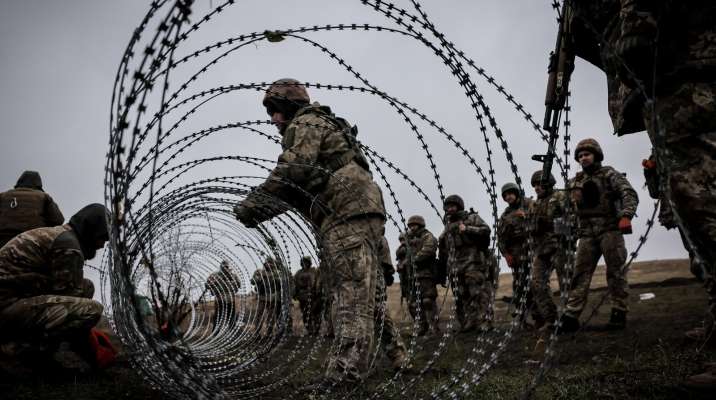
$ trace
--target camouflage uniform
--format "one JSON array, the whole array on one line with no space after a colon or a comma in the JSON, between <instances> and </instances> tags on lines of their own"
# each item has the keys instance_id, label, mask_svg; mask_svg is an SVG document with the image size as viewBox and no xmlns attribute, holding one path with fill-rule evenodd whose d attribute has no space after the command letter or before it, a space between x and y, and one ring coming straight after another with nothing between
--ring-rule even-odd
<instances>
[{"instance_id":1,"label":"camouflage uniform","mask_svg":"<svg viewBox=\"0 0 716 400\"><path fill-rule=\"evenodd\" d=\"M42 190L42 183L40 175L34 171L25 171L18 180L14 189L0 193L0 248L6 244L10 239L23 232L37 228L61 225L64 221L64 217L51 196Z\"/></svg>"},{"instance_id":2,"label":"camouflage uniform","mask_svg":"<svg viewBox=\"0 0 716 400\"><path fill-rule=\"evenodd\" d=\"M270 259L264 263L264 268L260 268L255 271L251 279L251 284L255 287L257 294L257 313L258 323L256 329L260 333L265 329L265 335L271 335L278 327L278 323L280 319L281 311L282 284L280 273L274 261Z\"/></svg>"},{"instance_id":3,"label":"camouflage uniform","mask_svg":"<svg viewBox=\"0 0 716 400\"><path fill-rule=\"evenodd\" d=\"M618 224L621 218L632 219L636 211L638 203L638 196L624 176L613 168L608 166L602 166L603 152L595 139L586 139L578 143L575 152L575 160L580 152L585 151L594 155L594 164L580 172L569 183L570 188L574 191L573 196L576 200L579 239L575 263L575 268L565 314L569 317L577 319L586 305L591 280L599 259L603 256L606 264L608 289L612 306L611 324L623 325L628 307L628 286L626 273L623 269L627 254L623 236Z\"/></svg>"},{"instance_id":4,"label":"camouflage uniform","mask_svg":"<svg viewBox=\"0 0 716 400\"><path fill-rule=\"evenodd\" d=\"M408 285L414 285L418 286L410 292L410 312L414 319L419 318L421 326L418 335L424 335L430 327L434 332L438 332L437 320L438 314L436 299L437 291L434 273L438 243L432 233L425 228L425 222L422 216L412 216L408 221L408 226L419 225L418 229L408 231L406 240L407 244L407 255L405 264L407 271ZM418 316L418 302L420 302L420 312Z\"/></svg>"},{"instance_id":5,"label":"camouflage uniform","mask_svg":"<svg viewBox=\"0 0 716 400\"><path fill-rule=\"evenodd\" d=\"M716 284L713 278L716 266L716 196L716 116L716 27L716 4L711 0L685 0L680 2L628 0L611 0L589 1L575 1L573 26L585 32L575 40L575 49L578 55L605 71L609 90L609 110L617 134L622 135L641 131L646 128L657 156L657 162L664 171L661 185L669 189L668 196L680 220L680 225L705 265L704 281L710 300L710 314L716 316ZM635 81L641 81L653 101L648 103Z\"/></svg>"},{"instance_id":6,"label":"camouflage uniform","mask_svg":"<svg viewBox=\"0 0 716 400\"><path fill-rule=\"evenodd\" d=\"M380 255L381 273L376 279L375 307L374 311L375 327L375 334L380 338L380 342L383 352L390 360L393 368L398 369L402 367L406 357L406 348L392 319L388 309L388 305L386 287L392 285L393 281L391 278L395 271L392 264L389 246L387 240L383 237L379 251Z\"/></svg>"},{"instance_id":7,"label":"camouflage uniform","mask_svg":"<svg viewBox=\"0 0 716 400\"><path fill-rule=\"evenodd\" d=\"M525 318L530 311L537 324L541 324L541 317L533 300L533 295L528 286L528 280L530 273L530 262L529 257L527 213L533 204L533 200L524 196L519 189L516 184L505 184L502 189L502 196L511 191L517 196L516 202L507 206L500 217L498 227L498 248L505 258L510 258L511 264L507 264L511 268L513 279L512 285L516 308L523 300L525 303Z\"/></svg>"},{"instance_id":8,"label":"camouflage uniform","mask_svg":"<svg viewBox=\"0 0 716 400\"><path fill-rule=\"evenodd\" d=\"M320 328L320 303L319 292L318 271L311 266L311 261L310 257L304 257L301 261L302 268L294 274L295 289L294 298L298 300L302 316L303 323L309 334L313 335L317 334Z\"/></svg>"},{"instance_id":9,"label":"camouflage uniform","mask_svg":"<svg viewBox=\"0 0 716 400\"><path fill-rule=\"evenodd\" d=\"M241 287L240 279L230 270L228 263L222 262L220 270L209 275L205 286L215 299L215 308L212 320L213 329L217 329L220 320L227 321L229 325L233 325L236 321L235 302L234 296Z\"/></svg>"},{"instance_id":10,"label":"camouflage uniform","mask_svg":"<svg viewBox=\"0 0 716 400\"><path fill-rule=\"evenodd\" d=\"M531 288L537 308L545 323L545 330L551 329L557 317L557 309L552 297L550 282L552 271L556 271L561 290L565 274L564 267L565 261L564 244L565 236L554 227L565 217L565 207L566 195L563 191L554 190L555 178L550 176L549 183L543 195L539 196L531 205L527 214L527 218L533 254L532 267ZM533 174L531 181L533 187L540 183L542 171L538 171Z\"/></svg>"},{"instance_id":11,"label":"camouflage uniform","mask_svg":"<svg viewBox=\"0 0 716 400\"><path fill-rule=\"evenodd\" d=\"M396 255L397 271L399 275L401 294L401 305L403 299L409 299L411 286L410 279L408 276L408 270L405 266L405 262L407 255L407 247L405 243L405 234L401 233L399 238L400 244L396 251Z\"/></svg>"},{"instance_id":12,"label":"camouflage uniform","mask_svg":"<svg viewBox=\"0 0 716 400\"><path fill-rule=\"evenodd\" d=\"M365 158L355 141L357 130L344 120L332 114L330 108L314 103L310 106L306 88L293 79L276 81L267 91L263 103L272 114L277 108L290 118L288 124L281 128L283 153L278 157L278 163L265 182L251 192L235 210L238 219L248 227L269 219L291 208L300 212L319 229L327 282L336 315L336 333L341 336L340 345L330 362L326 374L328 379L355 381L368 370L368 359L373 343L375 289L379 265L377 252L384 233L385 213L381 190L374 181Z\"/></svg>"},{"instance_id":13,"label":"camouflage uniform","mask_svg":"<svg viewBox=\"0 0 716 400\"><path fill-rule=\"evenodd\" d=\"M477 213L469 213L464 210L464 204L460 196L452 195L445 198L445 210L449 204L458 204L459 211L455 214L448 216L445 228L439 238L439 250L438 269L449 275L453 284L453 289L455 294L456 316L462 327L462 331L469 331L477 328L484 329L489 325L490 287L489 277L492 273L491 268L485 255L490 239L490 229ZM460 232L460 225L465 225L465 230Z\"/></svg>"},{"instance_id":14,"label":"camouflage uniform","mask_svg":"<svg viewBox=\"0 0 716 400\"><path fill-rule=\"evenodd\" d=\"M90 299L95 291L92 282L83 278L84 261L95 255L96 247L87 250L90 243L107 238L106 209L98 203L85 208L73 216L68 225L33 229L16 236L0 250L0 324L3 328L0 334L3 340L16 340L58 343L75 337L86 338L90 330L100 319L103 309L101 304Z\"/></svg>"}]
</instances>

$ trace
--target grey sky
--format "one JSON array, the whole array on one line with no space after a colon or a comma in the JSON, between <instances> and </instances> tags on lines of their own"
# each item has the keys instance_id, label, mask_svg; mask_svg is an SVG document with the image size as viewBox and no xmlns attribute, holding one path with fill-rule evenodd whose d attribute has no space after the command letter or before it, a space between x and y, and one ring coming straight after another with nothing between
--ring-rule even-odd
<instances>
[{"instance_id":1,"label":"grey sky","mask_svg":"<svg viewBox=\"0 0 716 400\"><path fill-rule=\"evenodd\" d=\"M47 191L55 198L67 218L88 202L103 202L104 165L108 139L110 98L117 65L131 34L148 8L146 1L69 1L1 0L0 5L0 115L2 138L0 149L0 191L12 187L23 169L39 170ZM556 26L554 13L547 0L458 1L427 1L422 4L440 30L521 101L538 122L542 119L547 56L553 46ZM305 34L333 49L379 88L415 106L443 125L469 148L485 170L485 153L475 119L459 86L436 57L417 43L395 35L372 32L326 32ZM275 1L240 1L194 35L191 41L181 48L180 55L225 38L249 32L333 23L368 23L395 26L357 0ZM613 136L606 105L606 82L602 73L584 62L578 62L572 81L573 141L596 136L605 150L605 163L627 173L641 200L633 234L626 239L631 252L653 205L645 189L639 161L649 154L649 143L645 133L619 138ZM216 66L191 92L223 84L270 81L289 76L308 82L357 84L349 74L314 49L290 39L280 43L250 46ZM334 111L360 127L360 139L406 169L438 204L439 197L425 158L402 119L376 97L332 91L311 91L313 99L332 106ZM528 181L531 173L539 167L529 156L546 148L519 114L483 80L473 75L515 153L522 177ZM437 157L436 161L448 193L459 192L489 220L490 215L484 188L466 162L433 131L420 126ZM257 92L251 91L232 96L193 119L190 126L197 129L231 121L267 119ZM275 160L279 147L262 142L238 143L233 135L201 147L203 154L250 154ZM657 226L639 258L644 259L685 257L678 235ZM427 208L406 185L395 185L405 214L427 213ZM498 186L512 179L496 140L492 139ZM209 0L197 0L195 18L210 10ZM426 215L430 229L439 234L440 224L436 215ZM394 248L398 231L390 227L387 234ZM177 80L193 69L177 72ZM408 1L396 2L409 9ZM571 160L573 173L578 166Z\"/></svg>"}]
</instances>

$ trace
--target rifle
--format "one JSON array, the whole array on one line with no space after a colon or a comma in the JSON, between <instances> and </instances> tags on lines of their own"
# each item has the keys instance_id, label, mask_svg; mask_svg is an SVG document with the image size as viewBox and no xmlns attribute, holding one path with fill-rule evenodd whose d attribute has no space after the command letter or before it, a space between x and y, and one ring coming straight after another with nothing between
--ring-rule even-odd
<instances>
[{"instance_id":1,"label":"rifle","mask_svg":"<svg viewBox=\"0 0 716 400\"><path fill-rule=\"evenodd\" d=\"M549 134L547 154L533 155L532 159L543 164L540 184L546 185L552 170L554 158L556 157L556 142L558 138L559 122L561 112L564 108L569 89L569 81L574 67L575 55L571 46L571 36L569 16L571 9L568 5L569 0L564 0L562 5L556 42L555 50L550 53L548 71L548 80L545 99L545 112L543 127Z\"/></svg>"}]
</instances>

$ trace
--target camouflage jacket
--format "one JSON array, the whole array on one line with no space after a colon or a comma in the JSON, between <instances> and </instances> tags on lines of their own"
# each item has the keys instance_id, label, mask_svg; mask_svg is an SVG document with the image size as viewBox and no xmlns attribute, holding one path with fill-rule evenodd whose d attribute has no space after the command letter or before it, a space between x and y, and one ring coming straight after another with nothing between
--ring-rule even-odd
<instances>
[{"instance_id":1,"label":"camouflage jacket","mask_svg":"<svg viewBox=\"0 0 716 400\"><path fill-rule=\"evenodd\" d=\"M405 243L401 243L397 249L396 251L396 255L397 269L400 274L404 273L404 267L403 265L407 255L407 247Z\"/></svg>"},{"instance_id":2,"label":"camouflage jacket","mask_svg":"<svg viewBox=\"0 0 716 400\"><path fill-rule=\"evenodd\" d=\"M84 258L77 237L68 225L62 225L54 227L40 228L25 232L15 237L0 250L0 309L3 309L18 299L50 294L81 297L84 292L83 273Z\"/></svg>"},{"instance_id":3,"label":"camouflage jacket","mask_svg":"<svg viewBox=\"0 0 716 400\"><path fill-rule=\"evenodd\" d=\"M527 213L533 202L531 198L522 197L516 207L509 206L505 209L500 218L497 231L498 239L498 247L503 256L508 254L513 257L521 259L527 257L527 240L528 238Z\"/></svg>"},{"instance_id":4,"label":"camouflage jacket","mask_svg":"<svg viewBox=\"0 0 716 400\"><path fill-rule=\"evenodd\" d=\"M593 172L589 173L585 171L579 172L568 184L571 190L577 190L575 194L577 198L576 204L579 221L579 236L585 236L598 234L611 230L618 230L618 222L621 217L631 218L635 215L638 204L638 196L625 177L613 168L608 166L597 166Z\"/></svg>"},{"instance_id":5,"label":"camouflage jacket","mask_svg":"<svg viewBox=\"0 0 716 400\"><path fill-rule=\"evenodd\" d=\"M624 45L647 32L646 39L655 44L657 80L656 87L660 92L667 92L686 82L712 82L716 69L716 21L716 3L712 0L576 0L571 3L573 10L570 23L576 55L593 64L604 71L607 77L608 107L616 134L620 135L643 131L645 127L642 112L644 97L633 83L634 78L649 82L654 71L653 64L647 57L641 57L645 65L641 68L632 65L628 71L624 66L625 55L621 53ZM648 37L648 32L656 32L658 28L659 35L654 38Z\"/></svg>"},{"instance_id":6,"label":"camouflage jacket","mask_svg":"<svg viewBox=\"0 0 716 400\"><path fill-rule=\"evenodd\" d=\"M536 199L532 204L527 214L528 228L529 235L532 239L533 251L536 255L543 255L552 253L561 247L564 236L555 230L555 224L565 219L566 195L564 191L554 190L544 197Z\"/></svg>"},{"instance_id":7,"label":"camouflage jacket","mask_svg":"<svg viewBox=\"0 0 716 400\"><path fill-rule=\"evenodd\" d=\"M288 288L282 287L281 277L279 271L269 270L264 268L260 268L255 271L251 279L251 283L255 288L260 300L271 301L278 301L281 297L282 288L284 291Z\"/></svg>"},{"instance_id":8,"label":"camouflage jacket","mask_svg":"<svg viewBox=\"0 0 716 400\"><path fill-rule=\"evenodd\" d=\"M242 204L255 210L256 221L265 221L286 210L270 198L279 198L300 211L324 231L344 219L366 215L377 215L385 219L385 211L381 189L374 181L364 156L357 146L351 130L345 121L334 116L328 107L315 103L299 110L285 129L282 141L283 152L278 158L278 163L265 182L249 194Z\"/></svg>"},{"instance_id":9,"label":"camouflage jacket","mask_svg":"<svg viewBox=\"0 0 716 400\"><path fill-rule=\"evenodd\" d=\"M444 271L451 274L463 273L470 269L483 269L487 267L485 252L489 246L491 229L480 217L477 213L469 213L461 210L445 227L439 238L438 274L443 275ZM466 230L461 233L458 226L462 223L466 226Z\"/></svg>"},{"instance_id":10,"label":"camouflage jacket","mask_svg":"<svg viewBox=\"0 0 716 400\"><path fill-rule=\"evenodd\" d=\"M302 268L296 272L294 276L295 290L294 297L300 300L305 300L317 294L318 286L318 273L317 269L312 267L307 269Z\"/></svg>"},{"instance_id":11,"label":"camouflage jacket","mask_svg":"<svg viewBox=\"0 0 716 400\"><path fill-rule=\"evenodd\" d=\"M437 252L438 248L438 241L428 229L421 228L414 233L409 231L406 238L407 242L406 262L406 266L409 270L408 274L413 273L415 278L433 278Z\"/></svg>"},{"instance_id":12,"label":"camouflage jacket","mask_svg":"<svg viewBox=\"0 0 716 400\"><path fill-rule=\"evenodd\" d=\"M50 195L41 190L21 187L0 193L0 236L9 239L25 231L42 227L51 227L63 224L64 218L57 205Z\"/></svg>"},{"instance_id":13,"label":"camouflage jacket","mask_svg":"<svg viewBox=\"0 0 716 400\"><path fill-rule=\"evenodd\" d=\"M209 275L206 282L205 287L214 297L226 300L231 300L241 287L240 278L231 272L218 271Z\"/></svg>"}]
</instances>

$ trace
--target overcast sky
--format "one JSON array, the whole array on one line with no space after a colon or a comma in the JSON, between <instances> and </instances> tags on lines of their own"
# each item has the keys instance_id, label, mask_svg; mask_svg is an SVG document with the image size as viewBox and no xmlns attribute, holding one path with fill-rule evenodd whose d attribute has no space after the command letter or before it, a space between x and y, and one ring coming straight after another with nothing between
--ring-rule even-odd
<instances>
[{"instance_id":1,"label":"overcast sky","mask_svg":"<svg viewBox=\"0 0 716 400\"><path fill-rule=\"evenodd\" d=\"M103 202L104 159L108 148L110 99L117 67L131 34L148 9L148 1L78 0L0 0L0 133L0 191L11 188L22 171L28 169L40 171L46 191L53 196L67 218L88 202ZM553 46L556 27L554 12L548 0L431 0L422 4L439 30L505 86L539 122L542 118L547 56ZM475 118L459 85L438 59L419 43L384 32L340 32L304 34L334 50L372 83L388 93L418 107L463 142L485 170L485 151ZM240 1L198 32L178 52L181 56L208 44L244 33L332 23L367 23L396 26L357 0L250 1ZM606 101L606 82L603 73L580 60L572 77L573 141L595 136L605 150L605 163L625 172L641 198L634 234L626 238L631 251L643 229L653 203L645 189L640 164L651 148L644 132L621 138L613 137ZM350 74L316 50L298 41L289 39L275 44L262 42L224 60L190 92L223 84L271 81L285 76L309 82L358 84ZM359 139L403 167L439 205L439 196L424 154L401 118L380 99L350 92L311 91L312 99L331 105L334 111L360 127ZM433 151L447 194L460 193L492 223L484 187L464 159L433 130L419 125ZM540 166L529 159L546 148L520 114L477 75L473 75L515 154L524 181ZM248 91L228 98L194 118L189 126L194 129L235 121L266 119L259 92ZM280 147L261 141L239 144L234 136L201 146L202 155L239 154L275 159ZM657 226L640 256L643 260L686 257L677 233ZM401 207L407 214L424 213L433 232L439 234L441 224L409 187L393 177ZM498 185L512 179L496 140L492 138ZM219 4L219 0L198 0L195 4L195 19ZM397 230L389 226L388 235L394 250L397 239ZM408 1L396 1L402 7L411 8ZM577 163L570 159L574 173Z\"/></svg>"}]
</instances>

